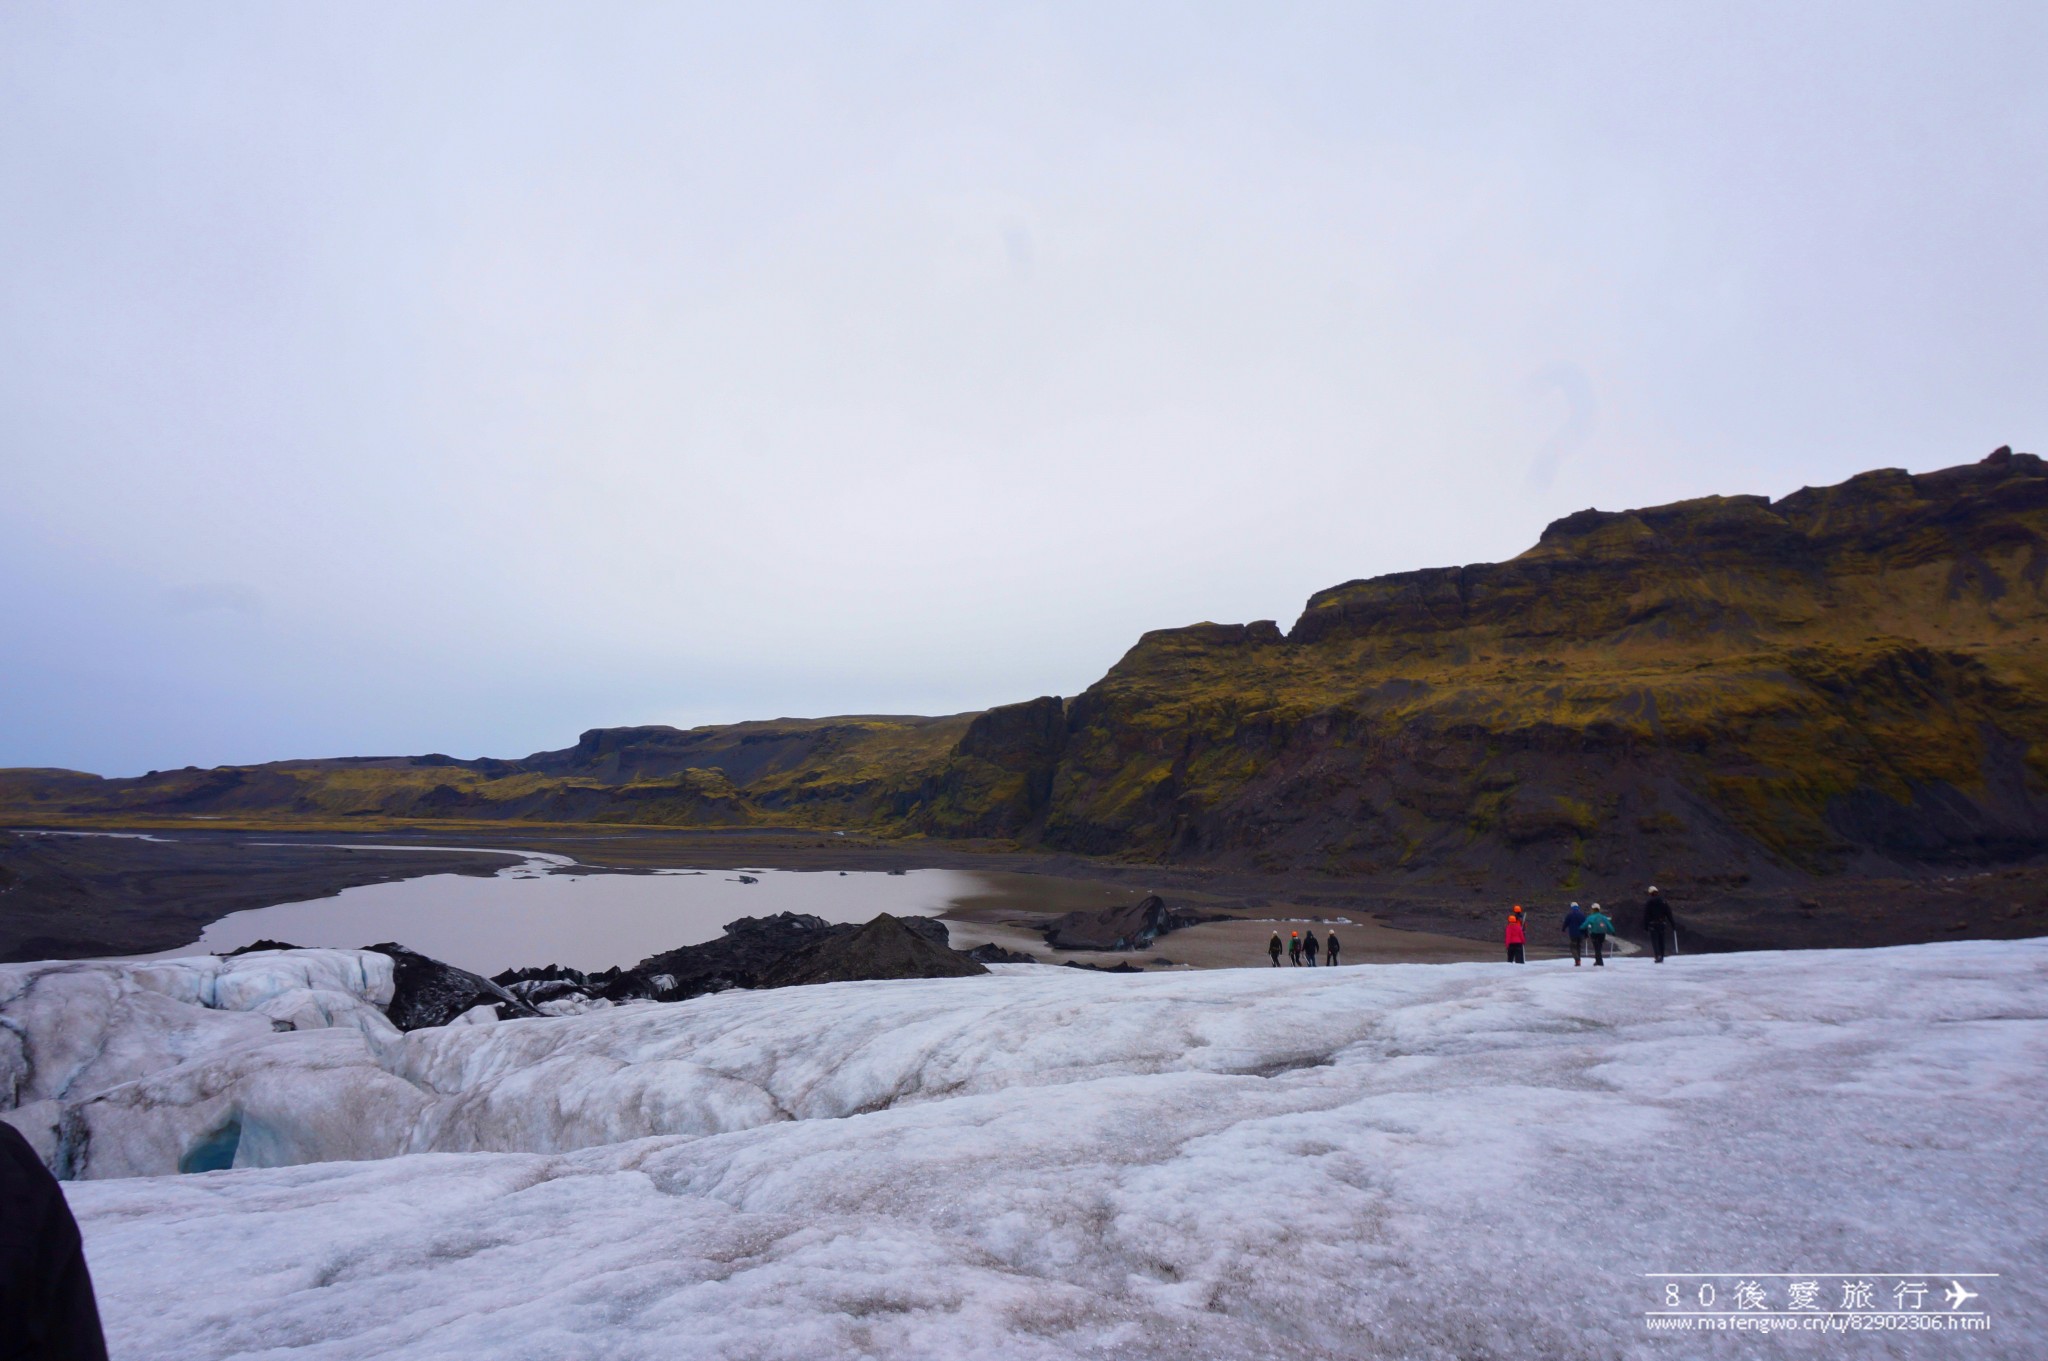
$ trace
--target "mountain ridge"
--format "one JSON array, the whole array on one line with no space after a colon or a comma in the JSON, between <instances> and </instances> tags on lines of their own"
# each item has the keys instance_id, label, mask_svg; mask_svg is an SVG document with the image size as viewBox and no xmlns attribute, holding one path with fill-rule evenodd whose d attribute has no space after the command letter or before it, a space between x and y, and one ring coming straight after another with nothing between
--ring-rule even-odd
<instances>
[{"instance_id":1,"label":"mountain ridge","mask_svg":"<svg viewBox=\"0 0 2048 1361\"><path fill-rule=\"evenodd\" d=\"M692 827L782 826L973 839L1143 860L1479 883L1502 873L1568 888L1587 876L1635 872L1731 882L2026 859L2048 850L2048 466L2003 447L1984 461L1917 475L1887 468L1781 497L1713 496L1627 511L1582 510L1550 522L1533 546L1509 560L1364 577L1314 593L1288 631L1270 620L1149 630L1087 690L950 716L854 715L676 729L658 725L587 729L573 746L513 760L424 757L348 758L165 772L120 781L49 770L0 771L0 804L14 819L225 818L606 822Z\"/></svg>"}]
</instances>

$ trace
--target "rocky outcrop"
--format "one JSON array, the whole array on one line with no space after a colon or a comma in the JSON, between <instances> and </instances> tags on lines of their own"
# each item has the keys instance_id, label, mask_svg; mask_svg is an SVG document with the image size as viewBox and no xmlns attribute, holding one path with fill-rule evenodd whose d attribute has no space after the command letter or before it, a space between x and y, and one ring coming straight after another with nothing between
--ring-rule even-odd
<instances>
[{"instance_id":1,"label":"rocky outcrop","mask_svg":"<svg viewBox=\"0 0 2048 1361\"><path fill-rule=\"evenodd\" d=\"M1068 912L1050 923L1044 932L1048 946L1059 950L1124 951L1143 949L1165 933L1206 920L1199 915L1170 908L1158 895L1148 895L1138 903L1106 909Z\"/></svg>"},{"instance_id":2,"label":"rocky outcrop","mask_svg":"<svg viewBox=\"0 0 2048 1361\"><path fill-rule=\"evenodd\" d=\"M402 1031L445 1025L481 1006L493 1008L499 1020L540 1015L531 1004L488 979L392 943L364 946L365 950L390 957L394 966L393 994L385 1014Z\"/></svg>"},{"instance_id":3,"label":"rocky outcrop","mask_svg":"<svg viewBox=\"0 0 2048 1361\"><path fill-rule=\"evenodd\" d=\"M984 965L950 949L944 942L944 927L930 919L903 919L884 913L849 932L831 932L805 949L784 959L762 973L758 986L770 988L819 983L889 979L963 977L988 973ZM912 920L940 927L937 940L931 931L912 927Z\"/></svg>"},{"instance_id":4,"label":"rocky outcrop","mask_svg":"<svg viewBox=\"0 0 2048 1361\"><path fill-rule=\"evenodd\" d=\"M1065 703L1058 697L1048 696L1021 703L998 707L976 716L941 768L895 799L891 811L917 829L942 835L970 837L1012 837L1030 832L1045 812L1066 736Z\"/></svg>"},{"instance_id":5,"label":"rocky outcrop","mask_svg":"<svg viewBox=\"0 0 2048 1361\"><path fill-rule=\"evenodd\" d=\"M1024 952L1012 950L991 942L977 946L965 952L966 957L980 964L1031 964L1040 962L1036 957Z\"/></svg>"},{"instance_id":6,"label":"rocky outcrop","mask_svg":"<svg viewBox=\"0 0 2048 1361\"><path fill-rule=\"evenodd\" d=\"M1625 513L1582 512L1554 523L1536 547L1510 562L1397 574L1320 592L1285 638L1200 627L1149 634L1102 680L1068 705L1068 731L1041 838L1052 846L1090 853L1473 883L1507 880L1568 890L1596 879L1779 882L1815 873L2016 860L2048 849L2048 473L2037 458L2004 452L1981 464L1922 475L1887 470L1782 498L1718 497Z\"/></svg>"},{"instance_id":7,"label":"rocky outcrop","mask_svg":"<svg viewBox=\"0 0 2048 1361\"><path fill-rule=\"evenodd\" d=\"M657 954L630 968L587 974L554 965L503 972L494 981L513 995L545 1011L560 1012L588 1005L648 1000L668 1002L731 989L760 989L814 982L921 977L953 977L986 972L980 963L949 947L946 925L932 918L882 916L863 924L832 923L814 915L783 912L764 918L743 918L727 924L718 939Z\"/></svg>"}]
</instances>

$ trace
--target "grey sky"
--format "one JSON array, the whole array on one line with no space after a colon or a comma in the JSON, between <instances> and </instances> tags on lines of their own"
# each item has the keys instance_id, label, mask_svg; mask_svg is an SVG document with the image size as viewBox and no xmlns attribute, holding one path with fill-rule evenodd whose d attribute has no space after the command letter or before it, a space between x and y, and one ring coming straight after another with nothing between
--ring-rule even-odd
<instances>
[{"instance_id":1,"label":"grey sky","mask_svg":"<svg viewBox=\"0 0 2048 1361\"><path fill-rule=\"evenodd\" d=\"M870 711L945 712L1084 688L1148 627L1295 615L1311 591L1360 575L1514 555L1555 515L1719 492L1780 493L1875 466L1942 467L2006 442L2048 452L2048 6L2015 5L1025 5L103 4L9 0L0 17L0 761L106 771L353 752L526 753L594 725Z\"/></svg>"}]
</instances>

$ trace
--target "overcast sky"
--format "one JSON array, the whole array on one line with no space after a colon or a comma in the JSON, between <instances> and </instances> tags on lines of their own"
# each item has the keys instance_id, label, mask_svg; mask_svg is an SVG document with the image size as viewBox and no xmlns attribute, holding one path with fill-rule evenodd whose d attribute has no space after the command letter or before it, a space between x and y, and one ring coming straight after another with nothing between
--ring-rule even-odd
<instances>
[{"instance_id":1,"label":"overcast sky","mask_svg":"<svg viewBox=\"0 0 2048 1361\"><path fill-rule=\"evenodd\" d=\"M1924 470L2048 442L2048 5L2012 4L1041 4L4 3L0 24L0 763L127 772L295 756L409 752L521 755L599 725L861 712L950 712L1087 687L1150 627L1296 616L1311 591L1362 575L1514 556L1555 516L1719 492L1782 493L1885 465Z\"/></svg>"}]
</instances>

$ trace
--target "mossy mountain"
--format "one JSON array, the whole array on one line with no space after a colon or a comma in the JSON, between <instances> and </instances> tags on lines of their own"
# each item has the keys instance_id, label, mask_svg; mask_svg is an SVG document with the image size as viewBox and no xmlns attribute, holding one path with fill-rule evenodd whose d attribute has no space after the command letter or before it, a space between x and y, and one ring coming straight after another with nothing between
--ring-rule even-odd
<instances>
[{"instance_id":1,"label":"mossy mountain","mask_svg":"<svg viewBox=\"0 0 2048 1361\"><path fill-rule=\"evenodd\" d=\"M1983 462L1923 475L1885 469L1781 498L1711 497L1631 512L1584 511L1551 524L1534 548L1507 562L1384 575L1318 592L1295 624L1198 625L1150 632L1084 693L941 718L885 716L590 730L573 747L509 761L421 757L293 761L107 780L65 771L0 772L0 799L15 820L227 818L313 820L507 819L703 826L787 825L1007 841L1086 854L1480 883L1502 875L1563 887L1617 873L1711 880L2027 859L2048 846L2048 465L2002 448Z\"/></svg>"}]
</instances>

